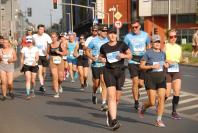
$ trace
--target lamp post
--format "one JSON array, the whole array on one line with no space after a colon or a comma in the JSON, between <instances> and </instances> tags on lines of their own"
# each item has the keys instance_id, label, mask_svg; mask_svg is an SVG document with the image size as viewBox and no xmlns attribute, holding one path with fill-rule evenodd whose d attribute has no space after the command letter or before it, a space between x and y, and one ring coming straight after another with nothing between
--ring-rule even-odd
<instances>
[{"instance_id":1,"label":"lamp post","mask_svg":"<svg viewBox=\"0 0 198 133\"><path fill-rule=\"evenodd\" d=\"M92 2L90 3L94 4L95 14L95 20L97 17L97 11L96 13L97 9L97 3L96 2Z\"/></svg>"},{"instance_id":2,"label":"lamp post","mask_svg":"<svg viewBox=\"0 0 198 133\"><path fill-rule=\"evenodd\" d=\"M69 13L65 13L68 15L69 21L69 31L71 31L71 14Z\"/></svg>"},{"instance_id":3,"label":"lamp post","mask_svg":"<svg viewBox=\"0 0 198 133\"><path fill-rule=\"evenodd\" d=\"M116 10L117 9L113 6L112 8L109 8L109 12L112 12L113 17L112 15L112 22L114 26L114 14Z\"/></svg>"},{"instance_id":4,"label":"lamp post","mask_svg":"<svg viewBox=\"0 0 198 133\"><path fill-rule=\"evenodd\" d=\"M171 27L171 2L172 1L168 0L168 28L170 31Z\"/></svg>"},{"instance_id":5,"label":"lamp post","mask_svg":"<svg viewBox=\"0 0 198 133\"><path fill-rule=\"evenodd\" d=\"M71 12L71 21L70 19L71 23L71 30L73 33L73 4L72 0L71 0L70 4L71 2L71 4L70 8L71 6L70 10L71 8L70 14Z\"/></svg>"},{"instance_id":6,"label":"lamp post","mask_svg":"<svg viewBox=\"0 0 198 133\"><path fill-rule=\"evenodd\" d=\"M52 33L52 14L53 10L51 8L50 10L50 25L51 29L50 27L51 31Z\"/></svg>"}]
</instances>

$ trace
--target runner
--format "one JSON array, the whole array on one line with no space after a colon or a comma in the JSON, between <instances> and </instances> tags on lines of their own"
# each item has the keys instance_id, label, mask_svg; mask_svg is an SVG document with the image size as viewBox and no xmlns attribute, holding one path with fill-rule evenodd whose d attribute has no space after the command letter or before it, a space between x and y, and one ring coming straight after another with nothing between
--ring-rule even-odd
<instances>
[{"instance_id":1,"label":"runner","mask_svg":"<svg viewBox=\"0 0 198 133\"><path fill-rule=\"evenodd\" d=\"M101 109L102 111L106 111L107 109L106 98L107 100L107 92L106 87L104 81L103 75L104 69L104 64L99 61L98 58L100 50L100 47L104 44L108 42L107 33L107 27L103 25L103 26L100 27L99 32L99 36L95 37L89 44L86 50L86 53L88 57L92 60L92 66L91 64L93 79L93 87L92 100L93 104L97 104L97 100L96 93L97 90L101 83L102 91L102 105Z\"/></svg>"},{"instance_id":2,"label":"runner","mask_svg":"<svg viewBox=\"0 0 198 133\"><path fill-rule=\"evenodd\" d=\"M21 46L20 48L22 49L25 45L26 47L27 42L26 44L26 37L29 36L34 36L32 34L32 30L31 29L27 29L26 33L27 34L22 37Z\"/></svg>"},{"instance_id":3,"label":"runner","mask_svg":"<svg viewBox=\"0 0 198 133\"><path fill-rule=\"evenodd\" d=\"M56 32L52 32L51 34L52 42L49 47L48 49L48 53L50 56L50 68L52 75L52 80L53 88L55 92L54 98L58 98L60 97L59 92L60 94L60 86L62 89L61 84L64 78L64 62L62 58L62 56L66 55L66 51L65 46L64 44L59 42L58 39L58 34Z\"/></svg>"},{"instance_id":4,"label":"runner","mask_svg":"<svg viewBox=\"0 0 198 133\"><path fill-rule=\"evenodd\" d=\"M87 81L88 73L88 69L89 65L88 58L85 54L85 37L86 36L82 35L80 37L80 43L76 45L74 52L74 56L77 57L77 64L79 75L79 77L81 85L81 89L83 92L85 87L86 88L88 86Z\"/></svg>"},{"instance_id":5,"label":"runner","mask_svg":"<svg viewBox=\"0 0 198 133\"><path fill-rule=\"evenodd\" d=\"M97 36L98 36L98 26L97 25L93 25L95 26L91 27L91 31L92 35L86 39L85 43L85 47L86 45L87 47L92 40L94 38Z\"/></svg>"},{"instance_id":6,"label":"runner","mask_svg":"<svg viewBox=\"0 0 198 133\"><path fill-rule=\"evenodd\" d=\"M14 63L17 59L16 53L14 49L12 48L10 43L9 40L10 39L4 38L3 44L3 48L0 49L0 76L2 77L1 80L2 84L1 85L2 92L3 98L2 96L2 101L6 100L7 96L7 90L9 90L9 97L10 95L11 99L14 99L13 84L14 68Z\"/></svg>"},{"instance_id":7,"label":"runner","mask_svg":"<svg viewBox=\"0 0 198 133\"><path fill-rule=\"evenodd\" d=\"M46 68L47 68L49 63L48 62L48 58L47 51L48 43L49 45L52 41L49 35L43 32L45 32L45 26L41 24L42 25L38 25L38 33L33 35L34 41L35 41L35 45L39 50L39 59L38 63L39 67L39 71L38 73L40 84L41 85L39 89L42 93L45 93L44 83L46 74Z\"/></svg>"},{"instance_id":8,"label":"runner","mask_svg":"<svg viewBox=\"0 0 198 133\"><path fill-rule=\"evenodd\" d=\"M38 48L33 45L34 41L32 36L28 36L26 37L26 41L25 48L24 46L21 50L21 72L25 72L24 73L26 81L26 100L30 100L31 98L35 97L35 91L36 81L36 77L39 67L38 69L39 52ZM32 92L30 95L30 91Z\"/></svg>"},{"instance_id":9,"label":"runner","mask_svg":"<svg viewBox=\"0 0 198 133\"><path fill-rule=\"evenodd\" d=\"M105 83L107 87L108 101L108 111L106 112L107 116L107 125L113 129L111 130L115 130L119 128L120 126L120 124L118 120L117 119L117 106L119 102L121 94L121 91L124 84L125 78L125 72L124 59L131 59L132 56L129 48L125 43L121 42L117 42L117 36L116 29L112 29L108 31L108 34L109 42L101 46L100 50L100 54L99 58L101 62L106 63L105 65L104 72L104 77Z\"/></svg>"},{"instance_id":10,"label":"runner","mask_svg":"<svg viewBox=\"0 0 198 133\"><path fill-rule=\"evenodd\" d=\"M152 48L148 50L147 50L145 54L141 60L140 67L141 69L146 70L145 77L145 86L147 93L148 97L148 101L144 102L142 106L143 107L140 107L138 112L139 112L140 117L143 117L144 113L146 110L148 108L155 105L155 100L157 95L158 99L157 114L156 126L159 127L165 127L165 125L161 119L164 111L164 104L166 88L166 75L163 67L168 68L168 63L164 62L166 61L166 56L164 52L160 50L160 36L158 35L154 35L152 38Z\"/></svg>"},{"instance_id":11,"label":"runner","mask_svg":"<svg viewBox=\"0 0 198 133\"><path fill-rule=\"evenodd\" d=\"M172 108L172 118L177 120L181 119L181 118L176 111L176 109L178 105L179 101L179 97L181 88L181 74L179 66L180 60L181 62L182 54L182 50L180 46L176 43L177 37L176 30L173 29L168 32L168 42L169 43L165 44L165 50L167 61L169 64L169 68L167 69L166 80L167 84L166 99L170 96L171 90L172 87L173 91Z\"/></svg>"},{"instance_id":12,"label":"runner","mask_svg":"<svg viewBox=\"0 0 198 133\"><path fill-rule=\"evenodd\" d=\"M131 78L133 83L132 88L132 94L135 102L134 107L137 111L138 110L139 102L139 100L138 102L140 96L139 89L140 88L144 86L144 72L139 68L140 60L144 54L147 48L148 49L150 46L150 40L148 34L145 32L140 30L141 26L139 22L139 20L135 20L131 23L132 33L129 33L125 36L124 41L129 47L133 55L132 59L130 60L129 61L129 65L128 65Z\"/></svg>"},{"instance_id":13,"label":"runner","mask_svg":"<svg viewBox=\"0 0 198 133\"><path fill-rule=\"evenodd\" d=\"M68 41L68 36L66 32L64 32L60 34L60 38L61 44L64 44L65 45L65 49L67 49L68 45L67 47ZM68 68L67 55L65 55L64 57L63 55L64 67L64 80L67 80L65 79L69 76L67 76L69 72L68 73ZM62 88L61 86L60 89ZM61 90L60 91L61 93Z\"/></svg>"},{"instance_id":14,"label":"runner","mask_svg":"<svg viewBox=\"0 0 198 133\"><path fill-rule=\"evenodd\" d=\"M73 52L74 54L74 50L76 46L76 45L79 43L75 41L75 37L74 33L70 32L69 35L69 40L67 46L68 53L67 56L67 60L69 68L69 73L71 80L72 83L76 82L75 81L75 79L77 79L78 72L77 71L77 65L76 67L77 63L77 60L75 56L74 58Z\"/></svg>"}]
</instances>

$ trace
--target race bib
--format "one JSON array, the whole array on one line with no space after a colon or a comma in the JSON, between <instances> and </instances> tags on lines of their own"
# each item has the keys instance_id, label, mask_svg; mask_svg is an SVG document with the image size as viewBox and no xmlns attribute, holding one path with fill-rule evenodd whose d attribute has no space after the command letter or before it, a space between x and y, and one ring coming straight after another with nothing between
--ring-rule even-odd
<instances>
[{"instance_id":1,"label":"race bib","mask_svg":"<svg viewBox=\"0 0 198 133\"><path fill-rule=\"evenodd\" d=\"M152 72L162 72L163 70L163 66L164 62L162 61L160 62L153 62L153 65L158 64L160 65L160 68L158 69L153 69Z\"/></svg>"},{"instance_id":2,"label":"race bib","mask_svg":"<svg viewBox=\"0 0 198 133\"><path fill-rule=\"evenodd\" d=\"M120 51L116 51L116 52L107 53L106 57L107 55L107 61L110 63L118 62L120 59L119 57Z\"/></svg>"},{"instance_id":3,"label":"race bib","mask_svg":"<svg viewBox=\"0 0 198 133\"><path fill-rule=\"evenodd\" d=\"M74 51L71 51L69 55L70 57L74 57L73 56Z\"/></svg>"},{"instance_id":4,"label":"race bib","mask_svg":"<svg viewBox=\"0 0 198 133\"><path fill-rule=\"evenodd\" d=\"M54 56L53 59L53 63L56 64L60 64L61 62L61 57L59 56Z\"/></svg>"},{"instance_id":5,"label":"race bib","mask_svg":"<svg viewBox=\"0 0 198 133\"><path fill-rule=\"evenodd\" d=\"M177 63L173 64L171 64L168 69L168 72L179 72L179 64Z\"/></svg>"},{"instance_id":6,"label":"race bib","mask_svg":"<svg viewBox=\"0 0 198 133\"><path fill-rule=\"evenodd\" d=\"M37 47L39 49L43 49L43 45L42 44L38 44Z\"/></svg>"},{"instance_id":7,"label":"race bib","mask_svg":"<svg viewBox=\"0 0 198 133\"><path fill-rule=\"evenodd\" d=\"M140 44L135 44L133 48L134 50L134 52L143 52L145 50L145 46Z\"/></svg>"},{"instance_id":8,"label":"race bib","mask_svg":"<svg viewBox=\"0 0 198 133\"><path fill-rule=\"evenodd\" d=\"M79 55L82 56L84 52L82 49L79 49Z\"/></svg>"}]
</instances>

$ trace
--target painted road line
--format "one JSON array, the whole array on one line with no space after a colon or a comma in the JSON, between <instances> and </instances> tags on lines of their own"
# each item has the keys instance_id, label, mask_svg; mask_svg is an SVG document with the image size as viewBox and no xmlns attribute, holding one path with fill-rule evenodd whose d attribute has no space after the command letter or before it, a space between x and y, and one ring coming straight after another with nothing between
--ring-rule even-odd
<instances>
[{"instance_id":1,"label":"painted road line","mask_svg":"<svg viewBox=\"0 0 198 133\"><path fill-rule=\"evenodd\" d=\"M198 100L198 98L196 97L194 98L187 99L185 100L181 100L179 103L179 105L185 103L190 102L196 100ZM172 103L168 103L170 104L166 104L165 107L173 106L172 105Z\"/></svg>"},{"instance_id":2,"label":"painted road line","mask_svg":"<svg viewBox=\"0 0 198 133\"><path fill-rule=\"evenodd\" d=\"M198 108L198 104L190 106L189 106L177 109L178 112L192 109Z\"/></svg>"}]
</instances>

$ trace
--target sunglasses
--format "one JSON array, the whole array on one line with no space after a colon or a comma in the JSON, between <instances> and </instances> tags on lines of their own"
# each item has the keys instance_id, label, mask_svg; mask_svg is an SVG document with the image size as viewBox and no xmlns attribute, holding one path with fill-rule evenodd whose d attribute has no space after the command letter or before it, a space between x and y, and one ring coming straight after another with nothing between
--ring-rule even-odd
<instances>
[{"instance_id":1,"label":"sunglasses","mask_svg":"<svg viewBox=\"0 0 198 133\"><path fill-rule=\"evenodd\" d=\"M160 41L156 41L153 43L160 43Z\"/></svg>"},{"instance_id":2,"label":"sunglasses","mask_svg":"<svg viewBox=\"0 0 198 133\"><path fill-rule=\"evenodd\" d=\"M137 29L139 27L137 26L132 26L132 29Z\"/></svg>"},{"instance_id":3,"label":"sunglasses","mask_svg":"<svg viewBox=\"0 0 198 133\"><path fill-rule=\"evenodd\" d=\"M99 30L91 30L97 32Z\"/></svg>"},{"instance_id":4,"label":"sunglasses","mask_svg":"<svg viewBox=\"0 0 198 133\"><path fill-rule=\"evenodd\" d=\"M177 36L175 35L171 36L169 36L170 39L177 38Z\"/></svg>"},{"instance_id":5,"label":"sunglasses","mask_svg":"<svg viewBox=\"0 0 198 133\"><path fill-rule=\"evenodd\" d=\"M107 30L102 30L102 32L107 32Z\"/></svg>"}]
</instances>

